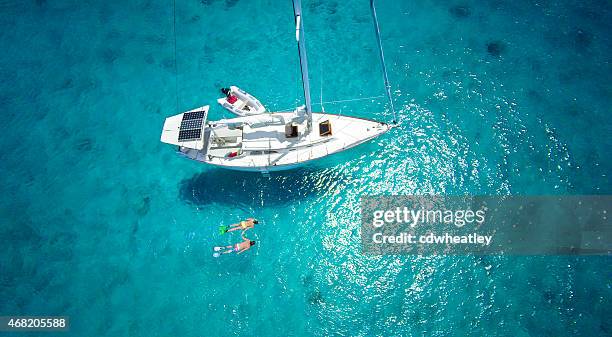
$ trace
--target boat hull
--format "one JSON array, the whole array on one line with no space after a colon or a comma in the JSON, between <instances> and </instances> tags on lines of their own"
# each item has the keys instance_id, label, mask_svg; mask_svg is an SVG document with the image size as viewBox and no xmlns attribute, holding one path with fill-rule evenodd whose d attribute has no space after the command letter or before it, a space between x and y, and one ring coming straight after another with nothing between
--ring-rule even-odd
<instances>
[{"instance_id":1,"label":"boat hull","mask_svg":"<svg viewBox=\"0 0 612 337\"><path fill-rule=\"evenodd\" d=\"M313 113L313 130L301 138L284 139L278 136L271 141L260 137L264 134L280 134L284 132L285 126L284 121L271 126L255 127L247 131L246 127L241 139L235 140L238 147L229 147L225 144L216 148L210 146L204 150L197 150L185 149L181 151L184 156L203 163L232 170L254 172L264 172L288 170L296 168L313 161L344 151L378 137L390 129L389 125L372 120L324 113ZM231 119L222 121L227 124L238 123L246 123L255 124L276 119L286 121L295 116L293 113L274 113L257 116ZM331 135L320 135L319 125L328 122L331 126ZM212 131L213 135L220 131Z\"/></svg>"},{"instance_id":2,"label":"boat hull","mask_svg":"<svg viewBox=\"0 0 612 337\"><path fill-rule=\"evenodd\" d=\"M305 166L308 163L306 162L278 166L258 167L246 167L228 166L213 164L209 162L202 162L204 163L213 166L221 168L235 171L248 172L258 172L262 173L273 172L283 171L295 169Z\"/></svg>"}]
</instances>

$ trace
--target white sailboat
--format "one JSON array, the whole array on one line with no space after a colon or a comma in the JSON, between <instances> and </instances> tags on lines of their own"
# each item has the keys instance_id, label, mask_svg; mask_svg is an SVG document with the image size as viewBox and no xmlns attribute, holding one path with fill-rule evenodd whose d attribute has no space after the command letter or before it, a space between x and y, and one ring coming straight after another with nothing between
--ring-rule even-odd
<instances>
[{"instance_id":1,"label":"white sailboat","mask_svg":"<svg viewBox=\"0 0 612 337\"><path fill-rule=\"evenodd\" d=\"M212 165L235 170L264 172L290 169L314 160L349 149L381 135L390 129L390 125L379 121L320 112L312 112L302 14L300 0L293 0L296 31L305 101L305 105L293 112L275 112L215 121L207 121L209 105L166 118L161 137L162 142L178 146L179 153L191 159ZM389 88L385 73L385 83L390 100ZM373 4L371 0L374 20L376 20Z\"/></svg>"}]
</instances>

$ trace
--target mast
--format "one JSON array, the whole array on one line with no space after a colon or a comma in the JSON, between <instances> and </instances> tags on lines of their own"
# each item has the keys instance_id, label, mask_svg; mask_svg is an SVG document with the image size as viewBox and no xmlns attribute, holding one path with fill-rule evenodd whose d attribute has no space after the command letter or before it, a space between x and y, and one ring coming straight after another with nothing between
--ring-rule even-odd
<instances>
[{"instance_id":1,"label":"mast","mask_svg":"<svg viewBox=\"0 0 612 337\"><path fill-rule=\"evenodd\" d=\"M312 122L312 110L309 81L308 72L308 66L304 34L301 4L301 0L293 0L293 4L296 29L296 40L298 43L298 50L299 54L301 71L305 103L307 122L307 132L311 130Z\"/></svg>"},{"instance_id":2,"label":"mast","mask_svg":"<svg viewBox=\"0 0 612 337\"><path fill-rule=\"evenodd\" d=\"M397 122L396 113L394 107L393 101L391 95L391 86L390 86L385 63L384 59L384 55L382 45L379 28L375 7L374 0L370 0L371 11L374 23L376 36L379 50L379 55L382 67L383 74L385 87L387 98L388 98L393 115L393 123L396 124Z\"/></svg>"}]
</instances>

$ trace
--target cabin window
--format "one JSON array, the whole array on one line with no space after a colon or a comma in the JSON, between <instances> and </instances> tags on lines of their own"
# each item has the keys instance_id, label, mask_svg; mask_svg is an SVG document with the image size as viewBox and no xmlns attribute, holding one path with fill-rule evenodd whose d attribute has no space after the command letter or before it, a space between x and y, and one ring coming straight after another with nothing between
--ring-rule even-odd
<instances>
[{"instance_id":1,"label":"cabin window","mask_svg":"<svg viewBox=\"0 0 612 337\"><path fill-rule=\"evenodd\" d=\"M286 138L294 138L298 136L298 126L293 124L294 123L288 123L290 124L286 124L285 134Z\"/></svg>"},{"instance_id":2,"label":"cabin window","mask_svg":"<svg viewBox=\"0 0 612 337\"><path fill-rule=\"evenodd\" d=\"M319 128L320 136L328 136L332 135L332 131L331 124L329 120L328 120L320 123L319 124Z\"/></svg>"}]
</instances>

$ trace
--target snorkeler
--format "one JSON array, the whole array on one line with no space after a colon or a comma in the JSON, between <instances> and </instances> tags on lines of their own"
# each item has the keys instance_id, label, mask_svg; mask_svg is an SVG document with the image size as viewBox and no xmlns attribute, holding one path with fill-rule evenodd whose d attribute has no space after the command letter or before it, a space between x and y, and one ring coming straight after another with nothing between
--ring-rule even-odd
<instances>
[{"instance_id":1,"label":"snorkeler","mask_svg":"<svg viewBox=\"0 0 612 337\"><path fill-rule=\"evenodd\" d=\"M256 244L256 242L249 239L242 235L243 240L242 242L227 246L223 247L214 247L213 249L215 252L212 257L218 257L222 254L227 254L235 252L239 254L250 249L250 248Z\"/></svg>"},{"instance_id":2,"label":"snorkeler","mask_svg":"<svg viewBox=\"0 0 612 337\"><path fill-rule=\"evenodd\" d=\"M236 224L230 225L232 226L227 226L223 225L219 227L219 231L221 235L222 234L233 231L240 230L246 231L248 229L254 228L254 224L258 224L258 220L254 218L249 218L247 219L242 221Z\"/></svg>"}]
</instances>

